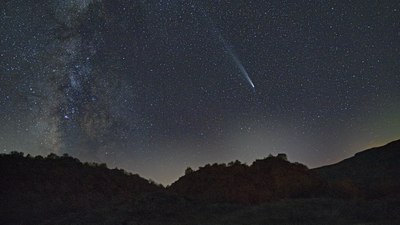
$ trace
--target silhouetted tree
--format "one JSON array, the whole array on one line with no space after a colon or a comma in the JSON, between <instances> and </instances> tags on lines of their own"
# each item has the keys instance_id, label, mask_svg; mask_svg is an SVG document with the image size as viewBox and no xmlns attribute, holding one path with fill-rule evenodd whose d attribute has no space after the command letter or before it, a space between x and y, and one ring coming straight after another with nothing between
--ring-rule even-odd
<instances>
[{"instance_id":1,"label":"silhouetted tree","mask_svg":"<svg viewBox=\"0 0 400 225\"><path fill-rule=\"evenodd\" d=\"M228 166L235 166L242 165L242 163L238 160L234 160L236 161L233 161L229 163L228 162Z\"/></svg>"},{"instance_id":2,"label":"silhouetted tree","mask_svg":"<svg viewBox=\"0 0 400 225\"><path fill-rule=\"evenodd\" d=\"M288 161L287 155L283 153L279 153L277 156L277 158L287 161Z\"/></svg>"},{"instance_id":3,"label":"silhouetted tree","mask_svg":"<svg viewBox=\"0 0 400 225\"><path fill-rule=\"evenodd\" d=\"M57 154L51 153L45 158L48 159L56 159L60 157L56 155Z\"/></svg>"},{"instance_id":4,"label":"silhouetted tree","mask_svg":"<svg viewBox=\"0 0 400 225\"><path fill-rule=\"evenodd\" d=\"M24 153L23 152L13 151L9 153L11 154L9 155L16 157L23 157L24 155Z\"/></svg>"},{"instance_id":5,"label":"silhouetted tree","mask_svg":"<svg viewBox=\"0 0 400 225\"><path fill-rule=\"evenodd\" d=\"M192 168L191 167L187 167L185 171L185 175L186 175L190 174L194 172Z\"/></svg>"}]
</instances>

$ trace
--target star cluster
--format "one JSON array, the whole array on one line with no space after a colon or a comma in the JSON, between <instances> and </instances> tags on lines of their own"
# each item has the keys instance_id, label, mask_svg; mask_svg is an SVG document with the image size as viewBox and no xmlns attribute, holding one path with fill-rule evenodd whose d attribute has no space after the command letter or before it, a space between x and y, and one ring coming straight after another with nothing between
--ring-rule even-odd
<instances>
[{"instance_id":1,"label":"star cluster","mask_svg":"<svg viewBox=\"0 0 400 225\"><path fill-rule=\"evenodd\" d=\"M181 175L187 166L195 167L206 163L239 160L249 162L272 153L286 152L291 160L303 162L311 167L332 163L349 156L359 150L399 138L400 129L400 4L396 1L341 2L333 1L268 1L128 0L38 0L4 0L0 7L0 146L1 152L20 151L32 154L67 153L84 160L100 161L132 171L166 184L171 182Z\"/></svg>"}]
</instances>

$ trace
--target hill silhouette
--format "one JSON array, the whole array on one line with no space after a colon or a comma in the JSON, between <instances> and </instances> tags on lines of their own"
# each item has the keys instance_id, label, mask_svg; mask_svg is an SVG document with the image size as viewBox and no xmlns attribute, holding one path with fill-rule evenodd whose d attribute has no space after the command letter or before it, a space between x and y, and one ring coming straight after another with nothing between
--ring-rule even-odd
<instances>
[{"instance_id":1,"label":"hill silhouette","mask_svg":"<svg viewBox=\"0 0 400 225\"><path fill-rule=\"evenodd\" d=\"M399 164L400 158L400 140L377 148L369 149L339 163L310 170L304 164L288 162L285 153L255 161L249 166L238 161L227 164L206 165L195 171L188 168L185 174L170 186L165 188L136 175L128 173L120 169L109 169L105 164L91 163L82 163L78 160L67 155L59 156L51 154L46 157L38 157L25 156L21 153L0 154L0 224L86 224L131 224L175 225L208 224L305 224L400 224L400 197L398 193L400 180Z\"/></svg>"},{"instance_id":2,"label":"hill silhouette","mask_svg":"<svg viewBox=\"0 0 400 225\"><path fill-rule=\"evenodd\" d=\"M324 181L320 179L308 170L307 166L297 163L291 163L286 159L286 155L281 154L276 157L270 156L261 160L256 160L250 167L237 161L229 164L219 164L207 165L196 171L190 171L170 186L169 190L180 195L191 198L211 202L224 202L252 204L272 201L281 199L319 197L322 193L326 185Z\"/></svg>"},{"instance_id":3,"label":"hill silhouette","mask_svg":"<svg viewBox=\"0 0 400 225\"><path fill-rule=\"evenodd\" d=\"M33 158L29 156L24 157L22 153L14 152L9 155L0 155L0 210L2 213L2 220L17 224L19 219L23 221L21 215L29 219L30 223L35 224L35 221L40 221L44 219L59 215L81 211L89 210L111 204L116 204L122 201L129 201L137 198L146 193L163 191L162 187L156 185L137 175L131 174L119 169L108 169L105 164L89 163L82 163L78 160L67 155L59 157L53 153L44 158L40 156Z\"/></svg>"},{"instance_id":4,"label":"hill silhouette","mask_svg":"<svg viewBox=\"0 0 400 225\"><path fill-rule=\"evenodd\" d=\"M367 198L375 198L399 195L400 185L400 139L383 146L369 149L355 154L353 157L346 159L338 163L314 169L312 171L318 174L323 179L337 186L346 187L353 190L354 194L357 194Z\"/></svg>"}]
</instances>

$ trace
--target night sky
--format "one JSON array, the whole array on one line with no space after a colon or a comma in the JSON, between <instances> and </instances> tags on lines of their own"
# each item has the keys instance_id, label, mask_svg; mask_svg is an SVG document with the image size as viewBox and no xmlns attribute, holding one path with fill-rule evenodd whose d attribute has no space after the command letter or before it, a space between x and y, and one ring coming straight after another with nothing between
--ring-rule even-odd
<instances>
[{"instance_id":1,"label":"night sky","mask_svg":"<svg viewBox=\"0 0 400 225\"><path fill-rule=\"evenodd\" d=\"M169 184L183 174L186 167L196 168L207 163L226 162L238 159L248 163L271 154L287 153L289 160L301 162L312 168L341 160L361 150L400 138L400 3L396 1L353 1L174 0L0 0L0 152L22 151L34 155L60 154L67 153L82 160L105 162L111 167L122 168L164 184Z\"/></svg>"}]
</instances>

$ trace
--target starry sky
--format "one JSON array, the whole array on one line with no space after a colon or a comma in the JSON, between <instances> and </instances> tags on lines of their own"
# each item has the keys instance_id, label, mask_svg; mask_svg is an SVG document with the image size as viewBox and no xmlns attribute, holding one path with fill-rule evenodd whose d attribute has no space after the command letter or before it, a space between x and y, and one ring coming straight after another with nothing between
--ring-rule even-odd
<instances>
[{"instance_id":1,"label":"starry sky","mask_svg":"<svg viewBox=\"0 0 400 225\"><path fill-rule=\"evenodd\" d=\"M248 163L271 154L287 153L289 160L304 163L311 168L336 162L352 155L358 151L400 138L400 3L396 1L339 1L191 0L1 0L0 8L0 152L20 151L34 155L60 154L67 153L82 160L105 162L111 167L122 168L164 184L169 184L183 174L186 167L196 168L207 163L226 162L238 159Z\"/></svg>"}]
</instances>

